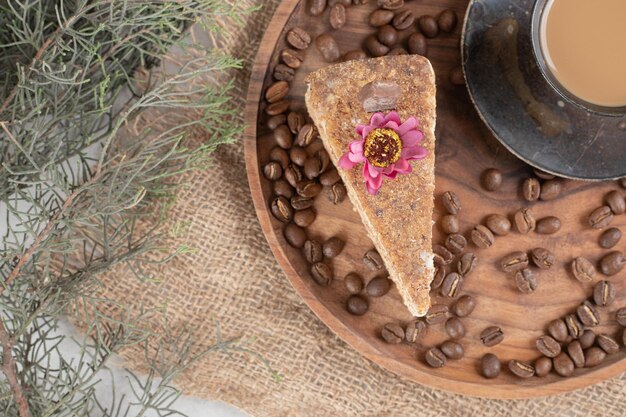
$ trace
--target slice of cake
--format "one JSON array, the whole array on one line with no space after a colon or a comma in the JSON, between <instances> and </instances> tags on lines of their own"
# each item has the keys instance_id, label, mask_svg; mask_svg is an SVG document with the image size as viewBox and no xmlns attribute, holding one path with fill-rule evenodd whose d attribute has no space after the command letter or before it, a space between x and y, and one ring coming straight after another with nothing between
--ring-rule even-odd
<instances>
[{"instance_id":1,"label":"slice of cake","mask_svg":"<svg viewBox=\"0 0 626 417\"><path fill-rule=\"evenodd\" d=\"M356 61L329 66L308 75L307 108L319 131L324 145L344 182L351 200L383 260L407 307L414 316L425 316L430 306L429 291L434 272L431 244L434 183L434 162L436 103L434 74L430 63L425 57L404 55Z\"/></svg>"}]
</instances>

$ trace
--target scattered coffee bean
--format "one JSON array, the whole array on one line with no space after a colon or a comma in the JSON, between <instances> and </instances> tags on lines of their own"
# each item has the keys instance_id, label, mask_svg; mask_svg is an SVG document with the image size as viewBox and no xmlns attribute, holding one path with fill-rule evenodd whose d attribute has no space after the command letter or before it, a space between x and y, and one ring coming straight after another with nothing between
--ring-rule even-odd
<instances>
[{"instance_id":1,"label":"scattered coffee bean","mask_svg":"<svg viewBox=\"0 0 626 417\"><path fill-rule=\"evenodd\" d=\"M481 182L484 189L488 191L496 191L501 187L502 183L502 174L500 170L494 168L485 170L481 177Z\"/></svg>"},{"instance_id":2,"label":"scattered coffee bean","mask_svg":"<svg viewBox=\"0 0 626 417\"><path fill-rule=\"evenodd\" d=\"M442 203L447 212L454 215L458 214L462 207L459 199L457 195L452 191L446 191L442 196Z\"/></svg>"},{"instance_id":3,"label":"scattered coffee bean","mask_svg":"<svg viewBox=\"0 0 626 417\"><path fill-rule=\"evenodd\" d=\"M369 296L374 297L381 297L388 293L391 287L392 282L385 276L374 277L367 285L366 288L366 292Z\"/></svg>"},{"instance_id":4,"label":"scattered coffee bean","mask_svg":"<svg viewBox=\"0 0 626 417\"><path fill-rule=\"evenodd\" d=\"M378 9L370 14L369 19L369 25L376 27L380 27L388 24L393 21L394 16L394 12L388 10Z\"/></svg>"},{"instance_id":5,"label":"scattered coffee bean","mask_svg":"<svg viewBox=\"0 0 626 417\"><path fill-rule=\"evenodd\" d=\"M399 38L397 30L393 26L389 25L384 25L378 29L377 36L379 41L384 45L391 47L397 43Z\"/></svg>"},{"instance_id":6,"label":"scattered coffee bean","mask_svg":"<svg viewBox=\"0 0 626 417\"><path fill-rule=\"evenodd\" d=\"M600 348L606 352L609 355L619 352L619 346L615 339L605 334L600 334L596 336L596 342Z\"/></svg>"},{"instance_id":7,"label":"scattered coffee bean","mask_svg":"<svg viewBox=\"0 0 626 417\"><path fill-rule=\"evenodd\" d=\"M441 323L446 322L449 310L447 305L439 304L435 304L430 307L428 312L424 318L427 324L432 325Z\"/></svg>"},{"instance_id":8,"label":"scattered coffee bean","mask_svg":"<svg viewBox=\"0 0 626 417\"><path fill-rule=\"evenodd\" d=\"M447 269L445 265L435 265L435 271L433 280L431 283L431 290L437 289L441 287L443 281L447 275Z\"/></svg>"},{"instance_id":9,"label":"scattered coffee bean","mask_svg":"<svg viewBox=\"0 0 626 417\"><path fill-rule=\"evenodd\" d=\"M457 273L453 272L446 276L441 286L441 295L445 297L454 298L458 295L462 287L463 283L463 279L461 275Z\"/></svg>"},{"instance_id":10,"label":"scattered coffee bean","mask_svg":"<svg viewBox=\"0 0 626 417\"><path fill-rule=\"evenodd\" d=\"M440 13L437 19L438 25L442 32L448 33L452 33L456 27L458 19L454 10L450 9L446 9Z\"/></svg>"},{"instance_id":11,"label":"scattered coffee bean","mask_svg":"<svg viewBox=\"0 0 626 417\"><path fill-rule=\"evenodd\" d=\"M610 281L602 280L597 283L594 287L593 295L593 299L596 305L602 307L608 306L612 304L614 300L616 295L616 291L614 286Z\"/></svg>"},{"instance_id":12,"label":"scattered coffee bean","mask_svg":"<svg viewBox=\"0 0 626 417\"><path fill-rule=\"evenodd\" d=\"M515 213L514 218L514 223L517 231L523 234L526 234L536 229L536 221L534 215L530 209L521 209Z\"/></svg>"},{"instance_id":13,"label":"scattered coffee bean","mask_svg":"<svg viewBox=\"0 0 626 417\"><path fill-rule=\"evenodd\" d=\"M347 193L345 186L340 182L338 182L329 187L326 187L327 191L327 197L332 203L336 205L341 203L345 200Z\"/></svg>"},{"instance_id":14,"label":"scattered coffee bean","mask_svg":"<svg viewBox=\"0 0 626 417\"><path fill-rule=\"evenodd\" d=\"M301 52L297 50L286 48L281 53L281 59L284 64L293 69L297 69L300 68L303 62L304 58Z\"/></svg>"},{"instance_id":15,"label":"scattered coffee bean","mask_svg":"<svg viewBox=\"0 0 626 417\"><path fill-rule=\"evenodd\" d=\"M287 34L286 39L289 44L295 48L299 50L303 50L308 48L312 40L310 35L304 29L297 27L292 28Z\"/></svg>"},{"instance_id":16,"label":"scattered coffee bean","mask_svg":"<svg viewBox=\"0 0 626 417\"><path fill-rule=\"evenodd\" d=\"M310 157L305 160L303 169L305 177L310 180L312 180L318 177L320 173L321 167L319 159L315 157Z\"/></svg>"},{"instance_id":17,"label":"scattered coffee bean","mask_svg":"<svg viewBox=\"0 0 626 417\"><path fill-rule=\"evenodd\" d=\"M480 334L480 338L483 344L490 347L496 345L500 343L504 340L504 334L500 327L495 326L491 326L484 329Z\"/></svg>"},{"instance_id":18,"label":"scattered coffee bean","mask_svg":"<svg viewBox=\"0 0 626 417\"><path fill-rule=\"evenodd\" d=\"M408 53L404 48L400 47L396 47L391 50L390 51L387 55L388 56L409 55L408 54Z\"/></svg>"},{"instance_id":19,"label":"scattered coffee bean","mask_svg":"<svg viewBox=\"0 0 626 417\"><path fill-rule=\"evenodd\" d=\"M596 274L596 270L592 263L587 259L581 256L574 259L572 263L572 270L575 277L578 281L583 282L590 282L595 278Z\"/></svg>"},{"instance_id":20,"label":"scattered coffee bean","mask_svg":"<svg viewBox=\"0 0 626 417\"><path fill-rule=\"evenodd\" d=\"M446 321L445 326L446 333L453 339L457 340L463 338L466 332L462 321L457 317L451 317Z\"/></svg>"},{"instance_id":21,"label":"scattered coffee bean","mask_svg":"<svg viewBox=\"0 0 626 417\"><path fill-rule=\"evenodd\" d=\"M522 193L525 200L530 201L535 201L539 199L541 192L541 186L539 182L536 178L527 178L522 185Z\"/></svg>"},{"instance_id":22,"label":"scattered coffee bean","mask_svg":"<svg viewBox=\"0 0 626 417\"><path fill-rule=\"evenodd\" d=\"M374 57L380 57L386 55L390 50L390 48L379 41L376 35L371 35L366 38L364 43L365 47L370 53Z\"/></svg>"},{"instance_id":23,"label":"scattered coffee bean","mask_svg":"<svg viewBox=\"0 0 626 417\"><path fill-rule=\"evenodd\" d=\"M626 308L621 308L616 311L616 320L620 326L625 327L626 327Z\"/></svg>"},{"instance_id":24,"label":"scattered coffee bean","mask_svg":"<svg viewBox=\"0 0 626 417\"><path fill-rule=\"evenodd\" d=\"M445 243L445 247L452 253L456 255L461 254L467 245L467 241L463 235L459 234L451 234L447 236Z\"/></svg>"},{"instance_id":25,"label":"scattered coffee bean","mask_svg":"<svg viewBox=\"0 0 626 417\"><path fill-rule=\"evenodd\" d=\"M322 191L323 187L315 181L309 180L304 180L296 183L296 191L298 195L302 197L311 199L317 196Z\"/></svg>"},{"instance_id":26,"label":"scattered coffee bean","mask_svg":"<svg viewBox=\"0 0 626 417\"><path fill-rule=\"evenodd\" d=\"M626 260L623 253L619 251L613 251L603 257L600 261L600 270L604 275L611 276L615 275L623 270L626 264Z\"/></svg>"},{"instance_id":27,"label":"scattered coffee bean","mask_svg":"<svg viewBox=\"0 0 626 417\"><path fill-rule=\"evenodd\" d=\"M330 285L333 279L333 272L330 266L322 262L319 262L312 265L311 269L311 273L313 278L317 284L321 286L326 287Z\"/></svg>"},{"instance_id":28,"label":"scattered coffee bean","mask_svg":"<svg viewBox=\"0 0 626 417\"><path fill-rule=\"evenodd\" d=\"M538 377L544 377L548 375L552 369L552 361L550 358L543 356L545 357L541 357L535 361L534 365L535 371L535 375Z\"/></svg>"},{"instance_id":29,"label":"scattered coffee bean","mask_svg":"<svg viewBox=\"0 0 626 417\"><path fill-rule=\"evenodd\" d=\"M295 70L283 64L278 64L275 68L273 74L274 79L279 80L286 81L290 82L294 80L295 76Z\"/></svg>"},{"instance_id":30,"label":"scattered coffee bean","mask_svg":"<svg viewBox=\"0 0 626 417\"><path fill-rule=\"evenodd\" d=\"M371 270L380 270L384 268L384 264L382 258L379 253L375 250L370 250L364 254L363 260L364 264Z\"/></svg>"},{"instance_id":31,"label":"scattered coffee bean","mask_svg":"<svg viewBox=\"0 0 626 417\"><path fill-rule=\"evenodd\" d=\"M620 184L622 188L626 189L626 178L621 178L623 179L619 180L619 184Z\"/></svg>"},{"instance_id":32,"label":"scattered coffee bean","mask_svg":"<svg viewBox=\"0 0 626 417\"><path fill-rule=\"evenodd\" d=\"M580 321L575 314L569 314L565 316L564 320L568 330L569 335L574 339L578 339L582 334L584 330L584 326Z\"/></svg>"},{"instance_id":33,"label":"scattered coffee bean","mask_svg":"<svg viewBox=\"0 0 626 417\"><path fill-rule=\"evenodd\" d=\"M369 307L368 301L364 298L358 295L351 295L347 300L346 305L347 311L351 314L359 316L364 315L367 311Z\"/></svg>"},{"instance_id":34,"label":"scattered coffee bean","mask_svg":"<svg viewBox=\"0 0 626 417\"><path fill-rule=\"evenodd\" d=\"M439 368L443 367L446 363L446 356L439 348L433 347L426 352L425 359L426 363L430 366L434 368Z\"/></svg>"},{"instance_id":35,"label":"scattered coffee bean","mask_svg":"<svg viewBox=\"0 0 626 417\"><path fill-rule=\"evenodd\" d=\"M411 54L415 54L423 56L427 56L428 48L426 37L422 33L416 32L409 36L407 41L407 45L408 49Z\"/></svg>"},{"instance_id":36,"label":"scattered coffee bean","mask_svg":"<svg viewBox=\"0 0 626 417\"><path fill-rule=\"evenodd\" d=\"M558 197L562 190L562 184L560 180L556 179L550 180L544 182L541 187L540 199L544 201L549 201L554 199Z\"/></svg>"},{"instance_id":37,"label":"scattered coffee bean","mask_svg":"<svg viewBox=\"0 0 626 417\"><path fill-rule=\"evenodd\" d=\"M467 317L472 313L474 309L476 304L474 298L468 294L462 296L456 301L452 307L452 311L456 316L461 317ZM626 313L625 316L626 319Z\"/></svg>"},{"instance_id":38,"label":"scattered coffee bean","mask_svg":"<svg viewBox=\"0 0 626 417\"><path fill-rule=\"evenodd\" d=\"M415 16L413 12L409 10L404 10L397 13L393 18L392 23L395 29L400 30L404 30L410 28L414 24L415 20Z\"/></svg>"},{"instance_id":39,"label":"scattered coffee bean","mask_svg":"<svg viewBox=\"0 0 626 417\"><path fill-rule=\"evenodd\" d=\"M451 69L449 75L449 79L452 84L457 86L461 86L465 84L465 80L462 67L460 66L456 66Z\"/></svg>"},{"instance_id":40,"label":"scattered coffee bean","mask_svg":"<svg viewBox=\"0 0 626 417\"><path fill-rule=\"evenodd\" d=\"M472 273L476 266L477 262L477 258L472 252L467 252L462 255L459 260L457 264L457 272L464 277L468 276Z\"/></svg>"},{"instance_id":41,"label":"scattered coffee bean","mask_svg":"<svg viewBox=\"0 0 626 417\"><path fill-rule=\"evenodd\" d=\"M350 294L356 294L360 293L363 289L364 285L362 277L358 274L354 272L349 272L344 279L344 285Z\"/></svg>"},{"instance_id":42,"label":"scattered coffee bean","mask_svg":"<svg viewBox=\"0 0 626 417\"><path fill-rule=\"evenodd\" d=\"M286 198L289 199L294 196L294 189L289 184L286 180L281 179L273 183L273 191L276 196L281 196Z\"/></svg>"},{"instance_id":43,"label":"scattered coffee bean","mask_svg":"<svg viewBox=\"0 0 626 417\"><path fill-rule=\"evenodd\" d=\"M486 353L481 359L481 374L486 378L491 379L495 378L500 375L501 368L501 364L497 356L491 353Z\"/></svg>"},{"instance_id":44,"label":"scattered coffee bean","mask_svg":"<svg viewBox=\"0 0 626 417\"><path fill-rule=\"evenodd\" d=\"M503 271L507 273L514 272L521 270L527 267L529 263L529 261L527 253L519 251L516 251L506 256L502 259L500 264Z\"/></svg>"},{"instance_id":45,"label":"scattered coffee bean","mask_svg":"<svg viewBox=\"0 0 626 417\"><path fill-rule=\"evenodd\" d=\"M426 323L421 320L413 320L406 326L405 333L405 340L410 343L416 342L426 331Z\"/></svg>"},{"instance_id":46,"label":"scattered coffee bean","mask_svg":"<svg viewBox=\"0 0 626 417\"><path fill-rule=\"evenodd\" d=\"M582 349L586 349L590 347L594 344L596 336L594 332L592 330L586 329L582 334L579 339Z\"/></svg>"},{"instance_id":47,"label":"scattered coffee bean","mask_svg":"<svg viewBox=\"0 0 626 417\"><path fill-rule=\"evenodd\" d=\"M536 168L534 168L533 171L534 175L541 179L546 180L551 180L555 178L555 175L545 172Z\"/></svg>"},{"instance_id":48,"label":"scattered coffee bean","mask_svg":"<svg viewBox=\"0 0 626 417\"><path fill-rule=\"evenodd\" d=\"M364 51L360 50L351 50L353 51L349 51L344 55L343 59L344 63L345 61L358 60L363 60L368 58L367 54Z\"/></svg>"},{"instance_id":49,"label":"scattered coffee bean","mask_svg":"<svg viewBox=\"0 0 626 417\"><path fill-rule=\"evenodd\" d=\"M529 378L535 375L535 371L534 367L530 363L516 360L511 360L508 364L509 370L515 375L521 378Z\"/></svg>"},{"instance_id":50,"label":"scattered coffee bean","mask_svg":"<svg viewBox=\"0 0 626 417\"><path fill-rule=\"evenodd\" d=\"M449 234L454 234L460 231L458 217L455 215L446 215L442 217L440 223L441 227L444 233Z\"/></svg>"},{"instance_id":51,"label":"scattered coffee bean","mask_svg":"<svg viewBox=\"0 0 626 417\"><path fill-rule=\"evenodd\" d=\"M292 111L288 114L287 119L287 124L292 134L297 135L301 129L306 123L304 115L301 113ZM303 146L298 143L295 143L299 146ZM306 143L304 146L307 146Z\"/></svg>"},{"instance_id":52,"label":"scattered coffee bean","mask_svg":"<svg viewBox=\"0 0 626 417\"><path fill-rule=\"evenodd\" d=\"M377 4L380 8L388 10L397 10L403 7L404 5L404 0L377 0Z\"/></svg>"},{"instance_id":53,"label":"scattered coffee bean","mask_svg":"<svg viewBox=\"0 0 626 417\"><path fill-rule=\"evenodd\" d=\"M287 241L291 246L299 249L303 247L306 240L306 234L304 230L298 226L292 223L288 223L285 227L283 231L284 236Z\"/></svg>"},{"instance_id":54,"label":"scattered coffee bean","mask_svg":"<svg viewBox=\"0 0 626 417\"><path fill-rule=\"evenodd\" d=\"M425 15L420 17L418 21L418 25L420 30L426 37L431 38L436 37L439 33L439 27L437 22L434 17L429 15Z\"/></svg>"},{"instance_id":55,"label":"scattered coffee bean","mask_svg":"<svg viewBox=\"0 0 626 417\"><path fill-rule=\"evenodd\" d=\"M384 341L390 344L397 344L401 343L404 339L405 333L403 329L399 324L395 323L387 323L382 327L381 335Z\"/></svg>"},{"instance_id":56,"label":"scattered coffee bean","mask_svg":"<svg viewBox=\"0 0 626 417\"><path fill-rule=\"evenodd\" d=\"M308 157L307 153L305 149L299 146L294 146L290 149L289 153L290 159L296 166L303 167Z\"/></svg>"},{"instance_id":57,"label":"scattered coffee bean","mask_svg":"<svg viewBox=\"0 0 626 417\"><path fill-rule=\"evenodd\" d=\"M485 221L485 225L496 235L503 236L507 235L511 229L511 222L504 216L497 214L492 214L487 217Z\"/></svg>"},{"instance_id":58,"label":"scattered coffee bean","mask_svg":"<svg viewBox=\"0 0 626 417\"><path fill-rule=\"evenodd\" d=\"M274 130L273 135L274 133L274 138L278 146L283 149L290 149L293 143L293 137L287 125L284 124L279 126Z\"/></svg>"},{"instance_id":59,"label":"scattered coffee bean","mask_svg":"<svg viewBox=\"0 0 626 417\"><path fill-rule=\"evenodd\" d=\"M557 232L561 229L561 222L559 218L554 216L550 216L541 219L537 221L536 227L535 231L540 234L553 234Z\"/></svg>"},{"instance_id":60,"label":"scattered coffee bean","mask_svg":"<svg viewBox=\"0 0 626 417\"><path fill-rule=\"evenodd\" d=\"M434 245L433 248L433 252L436 256L438 255L441 259L443 263L443 264L448 265L454 260L454 256L450 250L449 250L445 247L441 245Z\"/></svg>"},{"instance_id":61,"label":"scattered coffee bean","mask_svg":"<svg viewBox=\"0 0 626 417\"><path fill-rule=\"evenodd\" d=\"M352 0L328 0L328 7L332 7L336 5L336 4L340 4L347 8L348 7L351 5L352 5Z\"/></svg>"},{"instance_id":62,"label":"scattered coffee bean","mask_svg":"<svg viewBox=\"0 0 626 417\"><path fill-rule=\"evenodd\" d=\"M305 210L311 208L313 205L313 199L308 198L297 195L290 199L291 206L296 210Z\"/></svg>"},{"instance_id":63,"label":"scattered coffee bean","mask_svg":"<svg viewBox=\"0 0 626 417\"><path fill-rule=\"evenodd\" d=\"M319 180L322 185L327 186L331 186L338 182L340 179L339 172L335 169L331 169L326 172L319 177Z\"/></svg>"},{"instance_id":64,"label":"scattered coffee bean","mask_svg":"<svg viewBox=\"0 0 626 417\"><path fill-rule=\"evenodd\" d=\"M516 285L519 291L523 293L527 294L531 293L535 291L538 285L535 277L533 272L529 268L525 268L516 272L514 277Z\"/></svg>"},{"instance_id":65,"label":"scattered coffee bean","mask_svg":"<svg viewBox=\"0 0 626 417\"><path fill-rule=\"evenodd\" d=\"M564 342L568 339L569 335L568 328L564 320L560 319L556 319L549 323L548 328L548 333L556 340L560 342Z\"/></svg>"},{"instance_id":66,"label":"scattered coffee bean","mask_svg":"<svg viewBox=\"0 0 626 417\"><path fill-rule=\"evenodd\" d=\"M274 130L279 126L286 123L288 117L283 114L278 114L280 115L273 116L268 119L266 124L269 129L273 131Z\"/></svg>"},{"instance_id":67,"label":"scattered coffee bean","mask_svg":"<svg viewBox=\"0 0 626 417\"><path fill-rule=\"evenodd\" d=\"M567 352L570 357L577 368L582 368L585 364L585 359L583 350L579 341L575 340L568 344L567 348Z\"/></svg>"},{"instance_id":68,"label":"scattered coffee bean","mask_svg":"<svg viewBox=\"0 0 626 417\"><path fill-rule=\"evenodd\" d=\"M596 366L600 364L606 357L606 353L600 348L594 346L589 348L585 350L584 355L585 353L585 367L591 368Z\"/></svg>"},{"instance_id":69,"label":"scattered coffee bean","mask_svg":"<svg viewBox=\"0 0 626 417\"><path fill-rule=\"evenodd\" d=\"M276 81L267 88L265 95L266 100L270 103L275 103L285 98L289 92L289 83L285 81Z\"/></svg>"},{"instance_id":70,"label":"scattered coffee bean","mask_svg":"<svg viewBox=\"0 0 626 417\"><path fill-rule=\"evenodd\" d=\"M346 7L342 4L338 3L331 7L329 15L329 20L330 26L334 29L340 29L345 25L346 21Z\"/></svg>"},{"instance_id":71,"label":"scattered coffee bean","mask_svg":"<svg viewBox=\"0 0 626 417\"><path fill-rule=\"evenodd\" d=\"M617 228L609 228L601 234L599 240L599 244L602 248L606 249L610 249L617 245L621 239L623 233Z\"/></svg>"},{"instance_id":72,"label":"scattered coffee bean","mask_svg":"<svg viewBox=\"0 0 626 417\"><path fill-rule=\"evenodd\" d=\"M448 340L441 344L440 349L445 355L448 359L457 360L463 358L464 354L464 348L460 343L453 341Z\"/></svg>"},{"instance_id":73,"label":"scattered coffee bean","mask_svg":"<svg viewBox=\"0 0 626 417\"><path fill-rule=\"evenodd\" d=\"M561 376L567 377L573 374L575 367L574 363L571 359L567 354L568 353L563 352L555 358L553 360L553 367L556 373Z\"/></svg>"},{"instance_id":74,"label":"scattered coffee bean","mask_svg":"<svg viewBox=\"0 0 626 417\"><path fill-rule=\"evenodd\" d=\"M534 265L541 269L547 269L551 268L555 261L555 257L552 252L544 248L535 248L531 251L530 256Z\"/></svg>"},{"instance_id":75,"label":"scattered coffee bean","mask_svg":"<svg viewBox=\"0 0 626 417\"><path fill-rule=\"evenodd\" d=\"M323 253L326 258L333 258L339 255L342 251L346 243L341 239L337 237L330 237L323 245Z\"/></svg>"},{"instance_id":76,"label":"scattered coffee bean","mask_svg":"<svg viewBox=\"0 0 626 417\"><path fill-rule=\"evenodd\" d=\"M609 206L602 206L593 211L590 215L588 220L591 227L599 229L604 228L608 226L612 223L614 216Z\"/></svg>"},{"instance_id":77,"label":"scattered coffee bean","mask_svg":"<svg viewBox=\"0 0 626 417\"><path fill-rule=\"evenodd\" d=\"M278 220L285 223L289 223L293 218L294 214L294 210L291 206L289 201L284 197L280 196L272 200L271 207L271 211L274 217Z\"/></svg>"},{"instance_id":78,"label":"scattered coffee bean","mask_svg":"<svg viewBox=\"0 0 626 417\"><path fill-rule=\"evenodd\" d=\"M607 204L610 208L613 214L617 215L626 213L626 201L623 195L618 191L612 191L606 195L605 200Z\"/></svg>"},{"instance_id":79,"label":"scattered coffee bean","mask_svg":"<svg viewBox=\"0 0 626 417\"><path fill-rule=\"evenodd\" d=\"M547 335L543 335L536 340L536 346L538 351L547 357L552 358L556 357L557 355L561 353L561 347L558 341L552 337Z\"/></svg>"},{"instance_id":80,"label":"scattered coffee bean","mask_svg":"<svg viewBox=\"0 0 626 417\"><path fill-rule=\"evenodd\" d=\"M474 244L478 247L482 249L487 249L494 244L495 238L490 230L486 227L482 225L477 225L471 232L471 239Z\"/></svg>"},{"instance_id":81,"label":"scattered coffee bean","mask_svg":"<svg viewBox=\"0 0 626 417\"><path fill-rule=\"evenodd\" d=\"M327 0L308 0L309 4L308 9L310 15L315 16L319 16L323 13L326 8L327 4Z\"/></svg>"},{"instance_id":82,"label":"scattered coffee bean","mask_svg":"<svg viewBox=\"0 0 626 417\"><path fill-rule=\"evenodd\" d=\"M269 180L273 180L271 181L277 180L282 177L283 170L279 162L269 162L269 163L265 165L263 170L264 174L264 176Z\"/></svg>"},{"instance_id":83,"label":"scattered coffee bean","mask_svg":"<svg viewBox=\"0 0 626 417\"><path fill-rule=\"evenodd\" d=\"M290 103L288 100L282 100L271 104L267 106L266 110L266 114L270 116L274 116L279 114L284 113L289 109Z\"/></svg>"},{"instance_id":84,"label":"scattered coffee bean","mask_svg":"<svg viewBox=\"0 0 626 417\"><path fill-rule=\"evenodd\" d=\"M310 145L318 136L318 132L315 126L311 124L304 124L298 132L295 144L303 148Z\"/></svg>"},{"instance_id":85,"label":"scattered coffee bean","mask_svg":"<svg viewBox=\"0 0 626 417\"><path fill-rule=\"evenodd\" d=\"M321 168L321 172L325 172L327 169L331 164L330 157L325 149L321 149L314 155L320 160Z\"/></svg>"},{"instance_id":86,"label":"scattered coffee bean","mask_svg":"<svg viewBox=\"0 0 626 417\"><path fill-rule=\"evenodd\" d=\"M341 57L341 55L338 44L333 36L327 33L318 36L315 42L318 50L322 56L325 61L330 63L335 62Z\"/></svg>"}]
</instances>

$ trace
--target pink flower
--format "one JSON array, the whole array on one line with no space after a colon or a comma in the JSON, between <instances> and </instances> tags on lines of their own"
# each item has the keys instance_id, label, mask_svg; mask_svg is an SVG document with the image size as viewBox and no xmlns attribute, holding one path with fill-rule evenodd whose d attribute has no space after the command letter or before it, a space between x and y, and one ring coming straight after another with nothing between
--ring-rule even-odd
<instances>
[{"instance_id":1,"label":"pink flower","mask_svg":"<svg viewBox=\"0 0 626 417\"><path fill-rule=\"evenodd\" d=\"M428 151L419 144L423 138L423 134L418 128L418 121L415 117L411 117L402 123L397 112L393 111L387 114L377 113L372 115L368 125L360 125L356 126L356 132L361 138L350 143L348 151L340 159L338 163L339 167L346 170L352 169L358 164L363 162L363 174L368 192L373 195L377 194L383 183L383 178L395 179L398 174L408 174L412 172L412 167L408 161L426 158Z\"/></svg>"}]
</instances>

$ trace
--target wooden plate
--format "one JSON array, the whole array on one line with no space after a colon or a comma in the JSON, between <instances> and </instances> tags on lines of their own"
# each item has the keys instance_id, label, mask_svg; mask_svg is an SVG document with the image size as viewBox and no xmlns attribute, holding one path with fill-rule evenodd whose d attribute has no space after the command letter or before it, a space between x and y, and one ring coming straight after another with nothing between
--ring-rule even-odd
<instances>
[{"instance_id":1,"label":"wooden plate","mask_svg":"<svg viewBox=\"0 0 626 417\"><path fill-rule=\"evenodd\" d=\"M564 393L614 376L626 370L625 351L610 356L594 369L578 369L571 378L562 378L554 374L542 378L518 379L506 370L506 362L511 359L532 360L540 357L534 347L536 338L543 334L548 322L571 312L591 294L593 283L582 284L573 279L568 267L574 257L583 255L596 262L605 253L597 244L600 232L586 226L588 214L603 203L603 196L610 190L619 188L615 182L598 183L564 182L562 196L551 202L527 203L520 198L520 183L532 174L531 169L511 155L495 140L476 114L465 88L452 85L448 79L449 71L460 64L459 43L461 24L452 35L445 34L429 41L429 57L433 63L438 81L437 160L437 195L447 190L454 190L462 200L461 227L465 234L492 212L510 216L521 207L531 207L538 218L554 214L561 218L563 227L559 233L549 236L511 232L508 236L498 237L494 246L486 251L469 246L479 257L479 267L466 281L463 292L477 297L477 308L464 322L468 332L464 339L465 357L459 361L450 361L443 369L431 369L422 361L426 349L447 340L442 325L432 326L418 345L388 345L380 339L380 329L386 322L406 322L411 319L395 288L383 298L370 298L370 311L360 318L348 314L344 306L348 294L341 281L348 272L356 271L369 280L375 276L362 263L363 254L373 246L349 200L335 207L323 193L314 201L318 219L307 229L308 236L321 240L337 235L348 242L340 256L331 261L336 278L330 287L321 288L311 279L308 266L300 251L289 246L282 235L283 225L272 216L268 208L272 198L271 183L260 173L275 142L267 128L263 93L271 81L273 68L279 61L278 53L285 47L284 34L292 27L301 26L314 36L328 30L328 12L315 19L307 15L303 1L285 0L279 7L263 39L253 71L248 94L246 112L248 127L245 134L245 151L250 187L259 219L272 251L294 287L313 311L336 333L364 356L387 369L425 385L470 395L498 398L524 398ZM519 293L511 279L497 268L498 261L505 255L517 250L529 250L535 247L544 247L556 253L557 262L549 271L534 270L540 285L530 296ZM343 52L359 48L365 36L373 31L365 22L374 5L348 7L348 25L334 33ZM292 110L304 111L305 75L325 64L313 44L306 52L306 60L291 84L290 97ZM613 306L601 309L602 325L593 330L622 338L614 319L615 310L626 304L626 287L620 274L610 279L616 286L619 295ZM445 8L453 8L461 20L467 5L466 0L424 1L406 3L418 15L435 15ZM497 379L487 380L478 375L479 359L487 352L495 353L503 362L503 372ZM479 179L482 171L497 166L504 174L504 184L498 192L482 191ZM504 342L492 348L483 347L478 336L486 326L500 325L506 334ZM624 226L626 215L615 217L613 226ZM438 220L443 210L438 200L433 220ZM442 242L442 232L435 226L435 242ZM624 239L616 249L625 250ZM403 41L411 31L404 31Z\"/></svg>"}]
</instances>

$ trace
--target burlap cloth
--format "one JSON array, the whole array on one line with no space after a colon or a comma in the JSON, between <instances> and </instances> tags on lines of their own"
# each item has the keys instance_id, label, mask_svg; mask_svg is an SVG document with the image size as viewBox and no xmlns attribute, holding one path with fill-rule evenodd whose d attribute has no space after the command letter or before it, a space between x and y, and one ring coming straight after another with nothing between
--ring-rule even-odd
<instances>
[{"instance_id":1,"label":"burlap cloth","mask_svg":"<svg viewBox=\"0 0 626 417\"><path fill-rule=\"evenodd\" d=\"M222 354L212 354L200 361L177 381L187 395L223 400L243 409L254 416L586 416L625 416L626 377L617 378L570 394L527 401L497 401L466 397L428 388L396 376L363 358L332 333L307 307L292 288L273 257L256 218L247 182L242 143L222 147L216 152L214 166L205 172L189 175L183 180L191 185L182 189L172 210L170 222L184 225L184 236L176 240L197 250L180 256L165 267L155 270L160 282L142 283L120 271L109 275L106 290L109 296L129 304L162 305L165 301L173 324L194 328L199 348L211 344L215 339L213 317L220 322L224 338L245 336L253 339L249 347L262 355L284 377L280 383L275 382L265 366L255 359L238 355L232 358ZM233 98L243 110L250 69L262 34L279 0L245 0L238 3L263 6L262 10L247 16L243 27L227 25L227 32L216 41L227 51L245 60L245 70L238 73ZM142 361L144 352L131 350L124 352L129 367Z\"/></svg>"}]
</instances>

